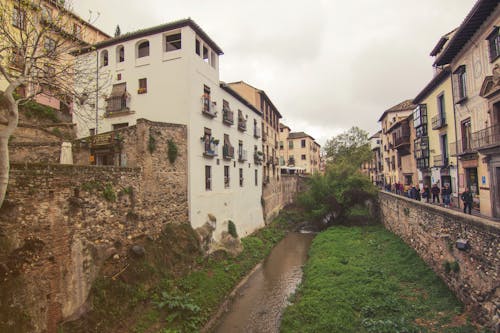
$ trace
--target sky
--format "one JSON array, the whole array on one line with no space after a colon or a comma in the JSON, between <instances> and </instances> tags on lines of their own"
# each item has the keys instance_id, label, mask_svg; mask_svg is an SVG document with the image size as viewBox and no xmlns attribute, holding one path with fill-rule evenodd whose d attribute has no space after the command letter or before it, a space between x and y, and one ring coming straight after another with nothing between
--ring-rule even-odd
<instances>
[{"instance_id":1,"label":"sky","mask_svg":"<svg viewBox=\"0 0 500 333\"><path fill-rule=\"evenodd\" d=\"M475 4L475 0L359 0L355 1L325 0L254 0L250 1L232 0L149 0L135 1L113 0L74 0L72 10L108 34L113 35L117 24L124 33L190 17L225 51L220 60L220 77L223 82L244 81L265 91L283 116L281 120L294 131L305 131L321 144L355 125L373 134L381 128L378 119L385 110L407 99L413 99L433 77L431 51L441 36L458 27Z\"/></svg>"}]
</instances>

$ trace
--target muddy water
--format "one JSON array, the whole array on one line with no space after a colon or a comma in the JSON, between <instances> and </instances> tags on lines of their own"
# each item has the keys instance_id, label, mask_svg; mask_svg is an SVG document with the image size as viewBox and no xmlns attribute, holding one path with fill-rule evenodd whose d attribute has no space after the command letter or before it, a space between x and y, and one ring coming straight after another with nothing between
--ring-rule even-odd
<instances>
[{"instance_id":1,"label":"muddy water","mask_svg":"<svg viewBox=\"0 0 500 333\"><path fill-rule=\"evenodd\" d=\"M261 267L252 274L246 283L240 290L239 294L229 310L220 320L214 331L219 333L252 332L258 333L279 332L280 319L283 311L287 304L287 299L295 290L302 278L302 271L301 266L306 262L308 249L314 236L313 234L290 233L274 248Z\"/></svg>"}]
</instances>

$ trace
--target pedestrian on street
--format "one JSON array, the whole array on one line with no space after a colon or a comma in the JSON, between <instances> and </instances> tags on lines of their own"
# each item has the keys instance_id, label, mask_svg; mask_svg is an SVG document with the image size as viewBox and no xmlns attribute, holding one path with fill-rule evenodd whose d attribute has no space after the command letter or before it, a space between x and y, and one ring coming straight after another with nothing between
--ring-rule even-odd
<instances>
[{"instance_id":1,"label":"pedestrian on street","mask_svg":"<svg viewBox=\"0 0 500 333\"><path fill-rule=\"evenodd\" d=\"M430 190L428 185L424 185L423 193L422 194L422 198L426 199L426 202L429 203L430 201L430 194L431 196Z\"/></svg>"},{"instance_id":2,"label":"pedestrian on street","mask_svg":"<svg viewBox=\"0 0 500 333\"><path fill-rule=\"evenodd\" d=\"M444 187L441 192L443 200L444 207L450 207L451 197L451 190L449 187L449 185L445 184Z\"/></svg>"},{"instance_id":3,"label":"pedestrian on street","mask_svg":"<svg viewBox=\"0 0 500 333\"><path fill-rule=\"evenodd\" d=\"M409 191L409 198L416 200L417 200L419 195L418 192L418 191L414 185L411 185L411 189Z\"/></svg>"},{"instance_id":4,"label":"pedestrian on street","mask_svg":"<svg viewBox=\"0 0 500 333\"><path fill-rule=\"evenodd\" d=\"M471 215L471 209L473 201L473 197L468 187L466 187L464 191L461 195L461 198L463 202L464 208L463 207L463 211L465 214L467 209L469 215L470 213Z\"/></svg>"},{"instance_id":5,"label":"pedestrian on street","mask_svg":"<svg viewBox=\"0 0 500 333\"><path fill-rule=\"evenodd\" d=\"M435 203L436 199L438 204L440 203L439 195L440 193L440 189L437 185L437 183L434 183L431 189L432 197L432 203Z\"/></svg>"}]
</instances>

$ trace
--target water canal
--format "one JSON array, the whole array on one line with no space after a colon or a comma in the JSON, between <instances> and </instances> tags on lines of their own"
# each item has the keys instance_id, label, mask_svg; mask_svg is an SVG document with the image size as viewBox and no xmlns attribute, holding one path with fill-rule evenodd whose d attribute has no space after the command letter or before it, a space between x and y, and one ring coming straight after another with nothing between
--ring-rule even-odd
<instances>
[{"instance_id":1,"label":"water canal","mask_svg":"<svg viewBox=\"0 0 500 333\"><path fill-rule=\"evenodd\" d=\"M315 235L308 233L290 233L276 246L262 264L248 279L239 291L229 311L224 314L213 332L219 333L250 332L268 333L279 332L281 315L288 302L288 298L295 290L302 278L302 266L306 263L308 250Z\"/></svg>"}]
</instances>

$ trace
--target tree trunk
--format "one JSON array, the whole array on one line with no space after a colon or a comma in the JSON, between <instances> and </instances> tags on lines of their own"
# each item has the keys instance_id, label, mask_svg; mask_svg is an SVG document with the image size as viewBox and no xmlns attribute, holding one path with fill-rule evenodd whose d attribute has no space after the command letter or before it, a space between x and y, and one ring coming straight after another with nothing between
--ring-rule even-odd
<instances>
[{"instance_id":1,"label":"tree trunk","mask_svg":"<svg viewBox=\"0 0 500 333\"><path fill-rule=\"evenodd\" d=\"M18 105L13 96L13 92L16 87L11 84L3 94L6 99L7 109L7 119L8 123L6 127L0 130L0 207L2 207L5 197L7 189L9 178L10 163L9 158L9 150L8 145L9 139L18 125Z\"/></svg>"}]
</instances>

